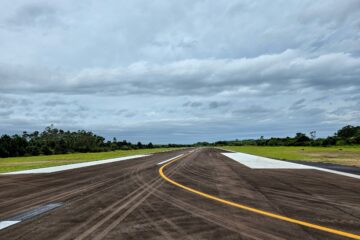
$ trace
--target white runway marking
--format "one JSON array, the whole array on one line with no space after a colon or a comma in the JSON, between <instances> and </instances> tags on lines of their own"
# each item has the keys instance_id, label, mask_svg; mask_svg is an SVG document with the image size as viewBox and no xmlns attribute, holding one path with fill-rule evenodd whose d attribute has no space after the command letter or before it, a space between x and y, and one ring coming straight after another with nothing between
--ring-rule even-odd
<instances>
[{"instance_id":1,"label":"white runway marking","mask_svg":"<svg viewBox=\"0 0 360 240\"><path fill-rule=\"evenodd\" d=\"M47 173L52 173L57 172L74 169L80 168L97 165L115 162L127 160L131 159L144 157L150 155L135 155L133 156L122 157L103 160L94 161L81 163L71 164L59 166L43 168L27 170L12 172L7 173L3 173L4 175L23 174Z\"/></svg>"},{"instance_id":2,"label":"white runway marking","mask_svg":"<svg viewBox=\"0 0 360 240\"><path fill-rule=\"evenodd\" d=\"M47 212L59 207L63 205L63 203L51 203L26 211L27 212L23 212L17 215L0 222L0 230L21 222L30 219Z\"/></svg>"},{"instance_id":3,"label":"white runway marking","mask_svg":"<svg viewBox=\"0 0 360 240\"><path fill-rule=\"evenodd\" d=\"M180 155L174 157L170 159L157 163L157 165L161 165L165 163L175 159L183 155L184 154L180 154Z\"/></svg>"},{"instance_id":4,"label":"white runway marking","mask_svg":"<svg viewBox=\"0 0 360 240\"><path fill-rule=\"evenodd\" d=\"M21 221L0 221L0 230L4 229L12 225L19 223Z\"/></svg>"},{"instance_id":5,"label":"white runway marking","mask_svg":"<svg viewBox=\"0 0 360 240\"><path fill-rule=\"evenodd\" d=\"M336 174L354 178L360 179L360 175L352 174L323 168L310 166L301 164L288 162L286 161L276 160L264 157L248 154L236 152L237 153L221 153L224 155L250 168L255 169L309 169L322 171Z\"/></svg>"},{"instance_id":6,"label":"white runway marking","mask_svg":"<svg viewBox=\"0 0 360 240\"><path fill-rule=\"evenodd\" d=\"M250 168L255 169L311 169L314 167L298 164L292 163L284 161L276 160L259 156L242 153L236 152L238 153L221 153L224 155L240 163L245 165Z\"/></svg>"}]
</instances>

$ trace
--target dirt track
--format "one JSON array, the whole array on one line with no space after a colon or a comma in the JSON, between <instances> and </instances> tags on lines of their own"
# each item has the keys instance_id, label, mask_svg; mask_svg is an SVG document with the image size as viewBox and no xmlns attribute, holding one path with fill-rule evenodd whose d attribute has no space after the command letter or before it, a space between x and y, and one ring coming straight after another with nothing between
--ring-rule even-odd
<instances>
[{"instance_id":1,"label":"dirt track","mask_svg":"<svg viewBox=\"0 0 360 240\"><path fill-rule=\"evenodd\" d=\"M349 239L340 236L267 217L230 206L199 196L170 184L159 176L159 162L189 151L184 150L157 154L148 157L50 174L18 175L0 176L0 221L40 206L51 203L64 203L64 205L53 210L0 231L0 239ZM360 235L360 180L314 170L252 170L220 154L222 150L206 148L198 150L175 162L165 169L165 174L180 183L203 192L231 201L301 220L347 232Z\"/></svg>"}]
</instances>

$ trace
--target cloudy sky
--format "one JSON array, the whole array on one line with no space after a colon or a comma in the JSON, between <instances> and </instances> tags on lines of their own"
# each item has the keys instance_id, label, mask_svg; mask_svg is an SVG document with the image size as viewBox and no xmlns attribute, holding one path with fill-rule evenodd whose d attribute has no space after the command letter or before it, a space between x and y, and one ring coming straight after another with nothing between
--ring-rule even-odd
<instances>
[{"instance_id":1,"label":"cloudy sky","mask_svg":"<svg viewBox=\"0 0 360 240\"><path fill-rule=\"evenodd\" d=\"M327 136L345 124L360 124L360 0L304 0L294 1L242 0L206 1L182 0L178 1L160 0L151 1L143 0L122 1L116 0L83 1L63 0L59 1L19 0L10 1L0 0L0 134L36 130L40 130L53 123L56 127L72 130L86 129L108 137L137 141L161 143L182 143L265 136L283 136L314 130L321 136Z\"/></svg>"}]
</instances>

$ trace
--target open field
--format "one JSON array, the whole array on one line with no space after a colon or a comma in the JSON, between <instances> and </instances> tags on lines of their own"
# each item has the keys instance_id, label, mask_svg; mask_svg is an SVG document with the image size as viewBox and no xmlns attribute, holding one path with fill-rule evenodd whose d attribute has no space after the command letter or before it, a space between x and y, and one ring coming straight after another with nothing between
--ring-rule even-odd
<instances>
[{"instance_id":1,"label":"open field","mask_svg":"<svg viewBox=\"0 0 360 240\"><path fill-rule=\"evenodd\" d=\"M147 157L48 174L34 174L0 175L0 239L55 239L60 240L75 239L79 240L86 239L108 240L119 239L268 239L280 240L295 239L325 239L330 240L360 239L360 207L358 199L360 192L359 179L312 169L252 169L224 155L224 150L212 148L199 148L157 153Z\"/></svg>"},{"instance_id":2,"label":"open field","mask_svg":"<svg viewBox=\"0 0 360 240\"><path fill-rule=\"evenodd\" d=\"M106 152L88 153L81 153L65 154L42 156L18 157L4 158L0 158L0 173L32 169L38 168L58 166L62 165L78 163L99 160L107 159L111 158L128 156L141 154L158 153L156 152L170 151L178 148L153 148L151 149L125 150L119 150Z\"/></svg>"},{"instance_id":3,"label":"open field","mask_svg":"<svg viewBox=\"0 0 360 240\"><path fill-rule=\"evenodd\" d=\"M287 160L301 160L306 161L328 163L337 164L360 167L360 146L349 146L315 147L301 147L303 146L295 147L290 146L288 147L279 147L257 146L224 146L222 148L234 151L257 155L276 159Z\"/></svg>"}]
</instances>

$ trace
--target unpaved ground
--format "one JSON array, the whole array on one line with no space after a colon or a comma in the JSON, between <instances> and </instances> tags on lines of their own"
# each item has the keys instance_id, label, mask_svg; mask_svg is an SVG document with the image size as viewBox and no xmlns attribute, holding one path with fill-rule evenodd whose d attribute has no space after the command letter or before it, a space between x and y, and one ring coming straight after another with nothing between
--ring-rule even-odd
<instances>
[{"instance_id":1,"label":"unpaved ground","mask_svg":"<svg viewBox=\"0 0 360 240\"><path fill-rule=\"evenodd\" d=\"M310 161L314 162L318 162L331 163L337 164L336 163L340 164L347 166L351 166L360 167L360 153L358 152L354 152L343 150L345 151L341 151L335 152L336 151L330 152L303 152L304 156L308 156L314 158L314 159Z\"/></svg>"},{"instance_id":2,"label":"unpaved ground","mask_svg":"<svg viewBox=\"0 0 360 240\"><path fill-rule=\"evenodd\" d=\"M53 202L62 202L64 205L49 212L0 231L0 239L348 239L340 236L274 219L230 206L199 196L170 184L159 176L157 163L189 151L189 149L171 152L155 154L149 157L50 174L0 176L0 221L7 219L19 213ZM356 179L313 170L256 170L250 169L220 154L221 150L208 148L198 150L175 162L165 169L166 175L182 184L206 193L228 200L297 219L355 234L360 234L360 181Z\"/></svg>"}]
</instances>

